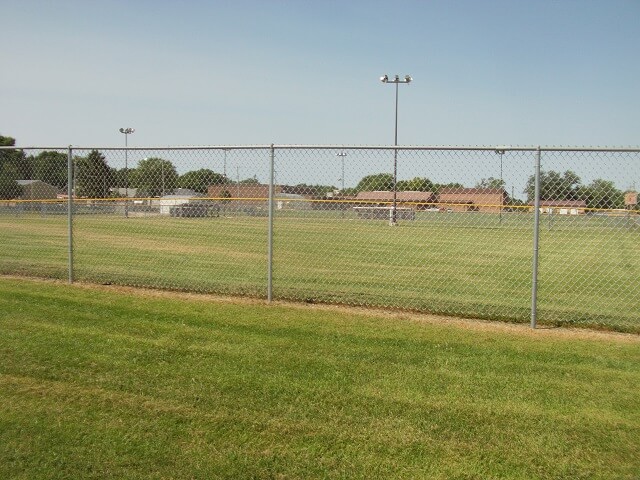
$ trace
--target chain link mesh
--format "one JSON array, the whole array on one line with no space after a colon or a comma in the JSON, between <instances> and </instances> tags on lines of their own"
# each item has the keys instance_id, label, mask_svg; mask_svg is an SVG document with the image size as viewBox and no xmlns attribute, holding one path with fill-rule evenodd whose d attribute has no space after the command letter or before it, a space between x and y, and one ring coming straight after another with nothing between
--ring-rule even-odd
<instances>
[{"instance_id":1,"label":"chain link mesh","mask_svg":"<svg viewBox=\"0 0 640 480\"><path fill-rule=\"evenodd\" d=\"M531 315L536 149L450 148L298 147L277 147L221 147L149 149L72 149L73 274L76 279L94 282L263 297L267 296L271 159L273 153L273 298L395 308L526 323ZM539 236L538 320L546 324L580 324L640 332L639 276L640 272L640 220L634 182L640 180L639 152L632 150L576 149L544 149L541 153ZM2 273L65 278L69 269L68 170L66 149L4 149L0 149L0 239L4 247L0 267Z\"/></svg>"},{"instance_id":2,"label":"chain link mesh","mask_svg":"<svg viewBox=\"0 0 640 480\"><path fill-rule=\"evenodd\" d=\"M399 151L396 159L390 150L285 150L278 152L276 167L278 183L301 186L299 194L317 198L306 203L306 209L278 206L275 225L274 291L275 297L404 308L445 314L524 321L529 317L532 214L502 188L501 184L512 186L532 167L531 153L507 155L481 151ZM319 198L313 187L303 187L314 180L337 187L325 198ZM393 164L397 162L396 205L393 200ZM343 161L345 183L342 187Z\"/></svg>"},{"instance_id":3,"label":"chain link mesh","mask_svg":"<svg viewBox=\"0 0 640 480\"><path fill-rule=\"evenodd\" d=\"M595 325L618 324L626 329L637 328L640 317L640 219L635 193L636 183L640 178L640 165L638 153L596 151L572 152L553 151L542 154L540 182L540 249L538 305L540 318L554 324L589 323Z\"/></svg>"},{"instance_id":4,"label":"chain link mesh","mask_svg":"<svg viewBox=\"0 0 640 480\"><path fill-rule=\"evenodd\" d=\"M0 149L0 244L2 248L0 255L0 273L57 278L66 278L68 271L68 245L66 193L68 181L68 154L66 149L32 149L28 150L10 149Z\"/></svg>"},{"instance_id":5,"label":"chain link mesh","mask_svg":"<svg viewBox=\"0 0 640 480\"><path fill-rule=\"evenodd\" d=\"M265 288L267 225L264 214L267 210L267 195L262 191L258 198L246 198L248 189L263 185L268 178L269 152L260 149L224 150L203 149L199 150L184 150L74 151L77 190L74 242L77 278L99 282L182 290L242 294L257 296L264 295ZM91 191L83 191L83 167ZM100 182L115 186L106 189ZM91 215L80 215L84 208Z\"/></svg>"}]
</instances>

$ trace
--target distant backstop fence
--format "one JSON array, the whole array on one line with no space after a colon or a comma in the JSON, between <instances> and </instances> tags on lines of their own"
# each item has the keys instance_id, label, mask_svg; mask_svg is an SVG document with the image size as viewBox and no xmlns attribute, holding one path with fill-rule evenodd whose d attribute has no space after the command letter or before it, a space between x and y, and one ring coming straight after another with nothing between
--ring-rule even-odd
<instances>
[{"instance_id":1,"label":"distant backstop fence","mask_svg":"<svg viewBox=\"0 0 640 480\"><path fill-rule=\"evenodd\" d=\"M243 295L263 298L402 309L440 314L550 325L580 325L640 333L640 221L636 185L640 180L640 148L623 148L314 146L267 145L148 148L0 147L0 273L178 290Z\"/></svg>"}]
</instances>

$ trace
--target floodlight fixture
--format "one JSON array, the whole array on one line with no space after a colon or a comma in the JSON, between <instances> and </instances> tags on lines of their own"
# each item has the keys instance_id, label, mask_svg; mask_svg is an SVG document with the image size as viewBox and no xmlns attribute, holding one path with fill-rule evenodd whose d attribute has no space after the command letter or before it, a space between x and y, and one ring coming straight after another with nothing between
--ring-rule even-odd
<instances>
[{"instance_id":1,"label":"floodlight fixture","mask_svg":"<svg viewBox=\"0 0 640 480\"><path fill-rule=\"evenodd\" d=\"M384 74L386 75L380 77L380 81L383 83L390 83L394 84L405 83L409 83L413 80L411 76L406 74L402 80L399 75L395 75L393 79L391 80L390 80L388 75Z\"/></svg>"}]
</instances>

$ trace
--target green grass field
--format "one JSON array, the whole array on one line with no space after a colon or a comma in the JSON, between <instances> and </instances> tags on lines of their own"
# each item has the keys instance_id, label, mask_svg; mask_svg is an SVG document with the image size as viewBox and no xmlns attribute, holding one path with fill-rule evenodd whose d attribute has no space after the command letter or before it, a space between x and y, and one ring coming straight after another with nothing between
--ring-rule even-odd
<instances>
[{"instance_id":1,"label":"green grass field","mask_svg":"<svg viewBox=\"0 0 640 480\"><path fill-rule=\"evenodd\" d=\"M202 297L0 278L0 478L49 479L106 478L392 478L624 479L640 477L640 342L637 336L556 329L532 331L526 327L363 312L312 307L223 301Z\"/></svg>"},{"instance_id":2,"label":"green grass field","mask_svg":"<svg viewBox=\"0 0 640 480\"><path fill-rule=\"evenodd\" d=\"M501 225L497 215L424 213L414 222L404 222L392 229L383 221L366 221L340 217L340 212L278 212L275 223L274 252L274 298L407 309L449 315L522 322L529 322L531 301L532 217L528 214L505 214ZM74 223L76 279L105 283L264 297L266 293L267 263L267 218L246 216L199 219L156 217L123 219L112 215L78 215ZM640 234L637 224L623 219L586 217L541 219L538 317L540 325L578 325L640 333L640 308L638 281L640 277ZM0 265L1 273L67 278L66 216L17 215L0 215L0 241L3 247Z\"/></svg>"}]
</instances>

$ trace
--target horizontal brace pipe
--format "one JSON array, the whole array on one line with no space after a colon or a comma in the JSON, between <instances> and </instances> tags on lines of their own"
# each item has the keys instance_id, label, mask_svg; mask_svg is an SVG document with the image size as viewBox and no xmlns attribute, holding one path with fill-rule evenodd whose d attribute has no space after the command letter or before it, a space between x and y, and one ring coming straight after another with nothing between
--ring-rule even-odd
<instances>
[{"instance_id":1,"label":"horizontal brace pipe","mask_svg":"<svg viewBox=\"0 0 640 480\"><path fill-rule=\"evenodd\" d=\"M293 150L300 149L329 150L387 150L410 151L473 151L494 152L498 150L506 152L538 152L538 147L497 145L493 146L428 146L360 145L274 145L273 149ZM74 151L96 150L103 151L175 151L198 150L217 150L221 151L230 150L270 150L272 145L237 145L215 146L170 146L164 147L158 146L136 147L103 147L91 146L85 147L73 146ZM640 153L640 147L539 147L540 152L591 152L614 153ZM69 147L51 146L0 146L0 151L5 150L62 150L66 151Z\"/></svg>"}]
</instances>

